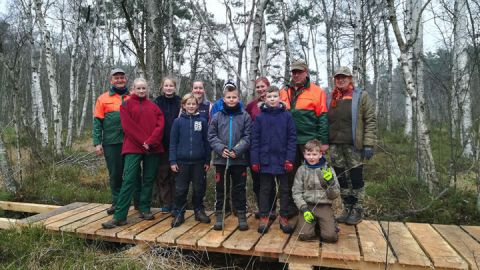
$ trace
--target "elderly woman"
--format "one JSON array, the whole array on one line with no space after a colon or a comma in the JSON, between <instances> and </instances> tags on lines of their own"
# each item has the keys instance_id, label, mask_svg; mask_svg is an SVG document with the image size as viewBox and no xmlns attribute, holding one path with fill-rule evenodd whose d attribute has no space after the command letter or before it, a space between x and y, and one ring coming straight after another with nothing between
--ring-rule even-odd
<instances>
[{"instance_id":1,"label":"elderly woman","mask_svg":"<svg viewBox=\"0 0 480 270\"><path fill-rule=\"evenodd\" d=\"M341 190L341 196L344 208L343 213L337 219L338 222L353 225L361 223L363 211L364 189L363 162L365 159L369 160L374 154L373 148L376 142L377 126L374 106L366 91L355 87L350 69L344 66L339 68L334 74L334 87L328 101L329 109L328 115L329 129L330 156L336 173L338 177Z\"/></svg>"},{"instance_id":2,"label":"elderly woman","mask_svg":"<svg viewBox=\"0 0 480 270\"><path fill-rule=\"evenodd\" d=\"M157 105L147 98L148 91L147 82L141 78L137 78L133 84L133 94L131 98L123 103L120 108L120 117L122 126L125 134L122 149L125 164L123 173L124 179L115 211L113 219L102 224L102 228L109 229L119 226L125 225L128 211L135 187L141 181L141 190L139 206L140 218L147 220L151 220L155 218L150 210L153 184L156 174L159 161L159 155L164 152L162 140L164 125L164 117L162 112ZM142 167L142 178L138 178L138 172Z\"/></svg>"}]
</instances>

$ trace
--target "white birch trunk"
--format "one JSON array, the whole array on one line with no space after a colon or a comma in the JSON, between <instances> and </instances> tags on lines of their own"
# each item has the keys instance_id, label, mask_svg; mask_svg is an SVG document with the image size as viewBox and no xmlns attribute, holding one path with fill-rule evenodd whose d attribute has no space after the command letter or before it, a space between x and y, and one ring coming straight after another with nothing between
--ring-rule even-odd
<instances>
[{"instance_id":1,"label":"white birch trunk","mask_svg":"<svg viewBox=\"0 0 480 270\"><path fill-rule=\"evenodd\" d=\"M264 19L264 11L269 0L261 0L257 2L256 12L254 18L253 24L252 43L252 47L250 53L250 68L248 76L249 78L249 84L247 88L247 95L253 99L255 91L254 92L255 86L255 80L259 74L259 68L260 48L262 33L262 26Z\"/></svg>"},{"instance_id":2,"label":"white birch trunk","mask_svg":"<svg viewBox=\"0 0 480 270\"><path fill-rule=\"evenodd\" d=\"M169 8L169 18L168 31L169 49L168 68L169 74L173 76L174 52L173 42L174 36L173 38L174 26L173 6L173 0L168 0Z\"/></svg>"},{"instance_id":3,"label":"white birch trunk","mask_svg":"<svg viewBox=\"0 0 480 270\"><path fill-rule=\"evenodd\" d=\"M53 113L54 131L54 142L55 150L57 154L61 154L62 150L62 124L61 105L60 105L58 92L56 80L56 72L54 62L53 50L50 37L50 34L46 26L46 23L42 11L42 0L35 0L35 6L38 24L41 32L42 32L44 40L43 44L44 44L46 63L52 106Z\"/></svg>"},{"instance_id":4,"label":"white birch trunk","mask_svg":"<svg viewBox=\"0 0 480 270\"><path fill-rule=\"evenodd\" d=\"M362 18L362 0L355 0L355 15L354 38L354 45L353 66L352 71L355 84L364 87L364 85L362 82L362 61L363 55L362 46L363 48L362 41L362 27L363 23Z\"/></svg>"},{"instance_id":5,"label":"white birch trunk","mask_svg":"<svg viewBox=\"0 0 480 270\"><path fill-rule=\"evenodd\" d=\"M75 21L75 25L74 30L75 28L74 42L72 50L70 65L69 94L70 98L68 114L67 135L65 146L70 147L72 146L72 142L74 122L74 111L76 107L76 100L77 96L76 87L77 77L78 75L76 71L78 63L78 57L77 53L79 45L79 35L80 31L79 27L80 15L78 12L78 17Z\"/></svg>"},{"instance_id":6,"label":"white birch trunk","mask_svg":"<svg viewBox=\"0 0 480 270\"><path fill-rule=\"evenodd\" d=\"M267 74L268 60L267 61L268 54L268 50L266 38L266 28L265 19L263 19L262 22L262 33L260 43L260 51L259 68L260 76L264 76Z\"/></svg>"},{"instance_id":7,"label":"white birch trunk","mask_svg":"<svg viewBox=\"0 0 480 270\"><path fill-rule=\"evenodd\" d=\"M463 148L463 155L466 157L473 157L472 137L471 133L472 125L472 120L470 88L470 72L467 67L468 61L468 46L467 41L468 35L466 9L466 0L455 0L454 17L454 39L452 80L453 82L451 94L452 100L452 126L454 134L458 134L457 131L460 130L460 137Z\"/></svg>"},{"instance_id":8,"label":"white birch trunk","mask_svg":"<svg viewBox=\"0 0 480 270\"><path fill-rule=\"evenodd\" d=\"M280 3L281 7L281 13L282 19L281 17L282 26L283 38L285 50L285 63L284 78L285 82L289 82L290 80L290 60L291 54L289 38L289 30L286 25L285 22L288 13L286 3Z\"/></svg>"},{"instance_id":9,"label":"white birch trunk","mask_svg":"<svg viewBox=\"0 0 480 270\"><path fill-rule=\"evenodd\" d=\"M387 59L388 63L387 76L386 102L386 129L391 132L392 126L392 122L391 118L392 112L392 84L393 68L392 49L389 34L388 13L388 9L386 6L383 8L384 12L384 17L383 19L384 27L385 43L387 51Z\"/></svg>"},{"instance_id":10,"label":"white birch trunk","mask_svg":"<svg viewBox=\"0 0 480 270\"><path fill-rule=\"evenodd\" d=\"M105 35L106 33L108 47L107 52L107 58L108 70L112 69L114 65L114 48L112 34L112 22L107 15L107 10L108 10L104 0L97 0L97 5L98 7L102 7L104 11L103 13L103 17L105 25ZM95 96L93 93L93 98L95 98Z\"/></svg>"},{"instance_id":11,"label":"white birch trunk","mask_svg":"<svg viewBox=\"0 0 480 270\"><path fill-rule=\"evenodd\" d=\"M30 65L31 63L31 84L32 106L33 122L31 123L35 126L38 120L39 129L41 137L41 144L43 148L48 146L49 133L47 119L44 108L40 82L40 69L42 65L42 53L41 46L36 49L34 34L33 36L34 28L32 6L32 1L28 1L28 6L26 12L28 13L29 21L29 34L31 50L30 55L31 53Z\"/></svg>"}]
</instances>

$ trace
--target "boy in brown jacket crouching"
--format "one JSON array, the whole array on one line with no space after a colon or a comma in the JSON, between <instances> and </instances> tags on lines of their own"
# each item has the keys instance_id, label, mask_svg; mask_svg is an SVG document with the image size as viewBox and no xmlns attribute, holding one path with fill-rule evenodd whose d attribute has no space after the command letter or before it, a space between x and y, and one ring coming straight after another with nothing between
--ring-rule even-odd
<instances>
[{"instance_id":1,"label":"boy in brown jacket crouching","mask_svg":"<svg viewBox=\"0 0 480 270\"><path fill-rule=\"evenodd\" d=\"M303 153L306 162L299 168L295 176L294 184L292 188L292 193L295 203L303 214L303 218L299 217L299 224L300 228L299 237L300 241L305 241L318 239L315 233L315 227L317 223L320 231L320 239L324 242L336 242L338 239L338 231L332 208L332 201L339 196L340 190L337 178L333 168L328 165L320 150L321 144L318 140L310 140L305 146Z\"/></svg>"}]
</instances>

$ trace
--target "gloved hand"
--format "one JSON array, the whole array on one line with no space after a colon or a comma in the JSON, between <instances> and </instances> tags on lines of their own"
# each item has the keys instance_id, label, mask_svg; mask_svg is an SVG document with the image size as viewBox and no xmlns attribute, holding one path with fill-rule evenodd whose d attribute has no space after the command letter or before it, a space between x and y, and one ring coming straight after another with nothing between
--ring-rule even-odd
<instances>
[{"instance_id":1,"label":"gloved hand","mask_svg":"<svg viewBox=\"0 0 480 270\"><path fill-rule=\"evenodd\" d=\"M369 160L373 157L374 153L374 151L372 147L368 146L364 146L362 153L362 156L368 160Z\"/></svg>"},{"instance_id":2,"label":"gloved hand","mask_svg":"<svg viewBox=\"0 0 480 270\"><path fill-rule=\"evenodd\" d=\"M258 164L252 164L251 167L252 171L256 173L259 173L260 171L260 165Z\"/></svg>"},{"instance_id":3,"label":"gloved hand","mask_svg":"<svg viewBox=\"0 0 480 270\"><path fill-rule=\"evenodd\" d=\"M332 170L329 166L328 168L324 168L320 169L322 170L324 182L328 185L327 186L332 184L334 183L333 179L334 179Z\"/></svg>"},{"instance_id":4,"label":"gloved hand","mask_svg":"<svg viewBox=\"0 0 480 270\"><path fill-rule=\"evenodd\" d=\"M293 171L294 167L293 163L287 160L286 162L285 160L284 167L285 171L288 173Z\"/></svg>"},{"instance_id":5,"label":"gloved hand","mask_svg":"<svg viewBox=\"0 0 480 270\"><path fill-rule=\"evenodd\" d=\"M300 211L304 212L303 213L304 219L306 223L310 224L314 222L315 218L313 214L308 208L307 204L300 206Z\"/></svg>"}]
</instances>

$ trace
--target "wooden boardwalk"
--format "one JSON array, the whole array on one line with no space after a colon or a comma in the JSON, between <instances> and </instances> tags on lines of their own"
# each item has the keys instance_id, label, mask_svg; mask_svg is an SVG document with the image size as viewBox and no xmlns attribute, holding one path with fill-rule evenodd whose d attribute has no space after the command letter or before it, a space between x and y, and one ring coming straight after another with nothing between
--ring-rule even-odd
<instances>
[{"instance_id":1,"label":"wooden boardwalk","mask_svg":"<svg viewBox=\"0 0 480 270\"><path fill-rule=\"evenodd\" d=\"M413 223L364 221L356 226L340 225L339 241L335 244L320 243L319 241L307 242L298 241L298 231L291 235L284 234L280 231L277 219L272 225L269 232L263 236L256 231L257 225L253 214L248 217L250 230L242 232L236 229L237 221L235 216L228 216L225 220L225 232L212 230L212 224L202 224L194 220L192 211L186 212L186 222L177 228L171 228L172 216L155 211L155 220L147 221L141 220L136 210L130 209L126 225L109 230L102 229L101 223L111 219L105 212L109 205L94 203L81 203L77 202L17 221L17 225L39 224L50 231L71 233L90 239L101 239L114 242L154 245L192 250L278 258L279 261L293 265L322 266L351 269L480 269L480 227Z\"/></svg>"}]
</instances>

